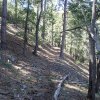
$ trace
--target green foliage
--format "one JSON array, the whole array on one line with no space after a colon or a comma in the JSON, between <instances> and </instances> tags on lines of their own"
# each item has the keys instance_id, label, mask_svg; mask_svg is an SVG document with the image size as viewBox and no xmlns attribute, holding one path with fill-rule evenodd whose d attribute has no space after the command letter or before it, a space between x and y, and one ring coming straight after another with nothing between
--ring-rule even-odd
<instances>
[{"instance_id":1,"label":"green foliage","mask_svg":"<svg viewBox=\"0 0 100 100\"><path fill-rule=\"evenodd\" d=\"M46 7L46 11L42 13L41 22L40 21L39 38L39 44L42 44L43 41L45 41L49 43L51 43L52 39L52 24L53 26L54 45L56 46L60 46L61 38L61 33L60 33L63 29L63 10L59 11L56 9L56 5L54 0L53 1L47 0ZM85 26L90 24L91 20L91 6L93 6L89 3L85 3L84 0L71 0L70 4L69 2L67 17L67 29L73 28L79 26L80 26L85 29ZM80 61L83 61L84 59L87 55L88 50L87 49L88 45L87 47L88 41L86 33L87 34L83 29L77 29L69 32L66 32L66 51L70 53L70 49L72 52L72 56L74 53L76 48L77 52L78 50L78 55L80 55ZM32 31L29 30L28 33L28 42L32 44L35 43L35 34L37 18L37 7L38 5L40 10L40 4L41 0L30 0L29 18L28 23L28 29L32 29ZM22 26L20 27L24 29L24 28L26 18L27 4L27 0L19 0L17 1L18 5L18 11L17 9L18 14L17 19L17 24ZM9 23L13 23L15 19L15 6L14 2L8 2L8 21ZM16 35L23 38L24 32L24 30L23 31L23 32L19 31ZM41 35L44 30L45 28L45 40L42 39ZM43 23L44 17L45 15L45 27L44 29ZM96 6L98 6L97 8L99 9L99 5ZM84 20L86 19L86 21ZM40 11L39 12L40 14ZM85 16L85 19L84 18Z\"/></svg>"},{"instance_id":2,"label":"green foliage","mask_svg":"<svg viewBox=\"0 0 100 100\"><path fill-rule=\"evenodd\" d=\"M23 38L23 36L24 32L19 32L17 33L16 34L16 35L22 38Z\"/></svg>"},{"instance_id":3,"label":"green foliage","mask_svg":"<svg viewBox=\"0 0 100 100\"><path fill-rule=\"evenodd\" d=\"M60 34L59 34L55 32L54 36L54 40L55 44L58 44L55 46L60 46Z\"/></svg>"},{"instance_id":4,"label":"green foliage","mask_svg":"<svg viewBox=\"0 0 100 100\"><path fill-rule=\"evenodd\" d=\"M90 24L91 20L92 11L91 10L92 7L88 4L87 6L87 4L82 1L84 0L81 0L81 3L75 2L70 3L69 8L69 9L71 12L73 16L76 20L75 22L79 24L77 25L83 25ZM86 23L85 21L86 18ZM85 20L84 18L85 16Z\"/></svg>"},{"instance_id":5,"label":"green foliage","mask_svg":"<svg viewBox=\"0 0 100 100\"><path fill-rule=\"evenodd\" d=\"M41 0L34 0L34 3L37 4L41 2Z\"/></svg>"}]
</instances>

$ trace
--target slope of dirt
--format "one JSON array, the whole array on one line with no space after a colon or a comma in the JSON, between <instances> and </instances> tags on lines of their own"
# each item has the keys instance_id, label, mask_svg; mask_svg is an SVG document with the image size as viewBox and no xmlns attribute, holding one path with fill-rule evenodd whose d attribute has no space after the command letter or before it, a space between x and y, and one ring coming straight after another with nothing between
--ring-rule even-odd
<instances>
[{"instance_id":1,"label":"slope of dirt","mask_svg":"<svg viewBox=\"0 0 100 100\"><path fill-rule=\"evenodd\" d=\"M39 46L38 55L39 56L36 56L32 55L32 51L33 47L27 46L26 56L22 56L23 40L14 34L20 30L21 29L17 29L12 26L8 26L8 32L9 34L7 36L8 49L6 52L7 63L0 62L0 100L52 100L54 92L57 86L57 85L64 76L70 73L68 80L66 80L64 85L61 91L59 96L59 100L86 100L87 89L88 83L88 67L80 64L80 65L75 64L74 59L70 56L67 54L65 54L65 58L63 60L59 59L59 48L55 47L51 47L50 45L45 45ZM100 100L100 99L96 99L99 100Z\"/></svg>"}]
</instances>

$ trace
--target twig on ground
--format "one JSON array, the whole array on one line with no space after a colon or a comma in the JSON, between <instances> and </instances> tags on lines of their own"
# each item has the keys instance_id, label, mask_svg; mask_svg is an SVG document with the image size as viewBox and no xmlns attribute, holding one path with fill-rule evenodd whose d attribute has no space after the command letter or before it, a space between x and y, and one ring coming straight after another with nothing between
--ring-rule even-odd
<instances>
[{"instance_id":1,"label":"twig on ground","mask_svg":"<svg viewBox=\"0 0 100 100\"><path fill-rule=\"evenodd\" d=\"M56 90L54 94L54 100L57 100L60 93L61 88L64 83L64 82L67 78L67 81L70 74L67 74L69 75L64 76L60 83L58 85Z\"/></svg>"}]
</instances>

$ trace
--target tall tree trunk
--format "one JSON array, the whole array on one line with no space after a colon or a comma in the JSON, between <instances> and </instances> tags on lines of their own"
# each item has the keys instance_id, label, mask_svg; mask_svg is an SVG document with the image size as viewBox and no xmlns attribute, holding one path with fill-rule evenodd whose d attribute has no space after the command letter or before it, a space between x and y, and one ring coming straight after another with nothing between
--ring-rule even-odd
<instances>
[{"instance_id":1,"label":"tall tree trunk","mask_svg":"<svg viewBox=\"0 0 100 100\"><path fill-rule=\"evenodd\" d=\"M98 93L100 85L100 60L98 58L97 67L97 74L96 87L96 93Z\"/></svg>"},{"instance_id":2,"label":"tall tree trunk","mask_svg":"<svg viewBox=\"0 0 100 100\"><path fill-rule=\"evenodd\" d=\"M39 26L41 18L43 7L43 0L41 0L41 10L39 16L40 17L36 16L38 17L37 20L36 26L35 37L35 47L33 53L35 55L37 55L38 45L38 38Z\"/></svg>"},{"instance_id":3,"label":"tall tree trunk","mask_svg":"<svg viewBox=\"0 0 100 100\"><path fill-rule=\"evenodd\" d=\"M92 36L93 34L94 38L96 33L94 27L95 29L96 15L96 4L97 0L94 0L93 2L92 13L92 17L90 30L91 30L89 35L89 39L90 53L90 60L89 64L90 62L89 67L89 83L88 96L89 100L95 100L95 90L96 76L96 63L95 50L95 40Z\"/></svg>"},{"instance_id":4,"label":"tall tree trunk","mask_svg":"<svg viewBox=\"0 0 100 100\"><path fill-rule=\"evenodd\" d=\"M6 34L6 26L7 12L7 0L3 0L2 7L2 15L1 28L1 49L3 50L7 49L7 45Z\"/></svg>"},{"instance_id":5,"label":"tall tree trunk","mask_svg":"<svg viewBox=\"0 0 100 100\"><path fill-rule=\"evenodd\" d=\"M88 89L88 93L87 97L91 99L92 97L91 93L92 95L92 75L91 71L92 73L91 67L92 63L91 65L91 60L89 60L89 84Z\"/></svg>"},{"instance_id":6,"label":"tall tree trunk","mask_svg":"<svg viewBox=\"0 0 100 100\"><path fill-rule=\"evenodd\" d=\"M92 39L91 35L89 35L89 41L90 45L89 43L90 47L90 55L89 68L89 83L88 94L88 98L91 100L95 100L95 89L96 75L96 63L95 50L95 42L93 38Z\"/></svg>"},{"instance_id":7,"label":"tall tree trunk","mask_svg":"<svg viewBox=\"0 0 100 100\"><path fill-rule=\"evenodd\" d=\"M52 22L51 20L52 28L52 47L54 44L54 31L53 33L54 29L54 24L53 11L53 2L51 0L52 7L51 11L52 17Z\"/></svg>"},{"instance_id":8,"label":"tall tree trunk","mask_svg":"<svg viewBox=\"0 0 100 100\"><path fill-rule=\"evenodd\" d=\"M4 62L6 62L6 58L5 58L7 46L7 38L6 40L7 36L6 31L6 26L7 12L7 0L3 0L2 5L2 14L1 27L1 49L2 51L1 56L1 60Z\"/></svg>"},{"instance_id":9,"label":"tall tree trunk","mask_svg":"<svg viewBox=\"0 0 100 100\"><path fill-rule=\"evenodd\" d=\"M29 10L29 0L28 0L28 4L26 17L25 26L25 31L23 39L24 37L24 40L23 47L24 45L23 50L23 54L25 55L26 50L27 38L27 34L28 22Z\"/></svg>"},{"instance_id":10,"label":"tall tree trunk","mask_svg":"<svg viewBox=\"0 0 100 100\"><path fill-rule=\"evenodd\" d=\"M98 26L96 24L96 49L98 53L97 56L97 70L96 77L97 75L96 82L96 93L100 92L99 91L100 83L100 53L99 55L100 50L100 46L99 33Z\"/></svg>"},{"instance_id":11,"label":"tall tree trunk","mask_svg":"<svg viewBox=\"0 0 100 100\"><path fill-rule=\"evenodd\" d=\"M64 17L63 24L63 28L62 41L60 51L60 57L63 58L64 56L64 49L65 43L65 39L66 31L65 33L66 27L66 23L67 19L66 21L67 13L67 0L65 0L64 5Z\"/></svg>"},{"instance_id":12,"label":"tall tree trunk","mask_svg":"<svg viewBox=\"0 0 100 100\"><path fill-rule=\"evenodd\" d=\"M17 29L17 8L18 4L17 6L17 0L15 0L15 23L14 23Z\"/></svg>"},{"instance_id":13,"label":"tall tree trunk","mask_svg":"<svg viewBox=\"0 0 100 100\"><path fill-rule=\"evenodd\" d=\"M44 5L43 9L44 7L43 13L44 11L43 16L43 24L42 37L44 43L45 35L45 31L46 19L46 2L48 1L44 0Z\"/></svg>"},{"instance_id":14,"label":"tall tree trunk","mask_svg":"<svg viewBox=\"0 0 100 100\"><path fill-rule=\"evenodd\" d=\"M54 25L52 20L52 47L54 44L54 37L53 26Z\"/></svg>"},{"instance_id":15,"label":"tall tree trunk","mask_svg":"<svg viewBox=\"0 0 100 100\"><path fill-rule=\"evenodd\" d=\"M72 35L71 33L71 38L70 49L70 55L72 55L73 51L72 52L73 48L72 45L73 47L73 40Z\"/></svg>"}]
</instances>

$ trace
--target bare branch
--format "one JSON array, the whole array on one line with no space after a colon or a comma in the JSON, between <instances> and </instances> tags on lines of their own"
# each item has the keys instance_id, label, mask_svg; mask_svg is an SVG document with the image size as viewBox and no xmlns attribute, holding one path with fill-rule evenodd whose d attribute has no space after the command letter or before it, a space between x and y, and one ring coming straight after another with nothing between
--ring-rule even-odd
<instances>
[{"instance_id":1,"label":"bare branch","mask_svg":"<svg viewBox=\"0 0 100 100\"><path fill-rule=\"evenodd\" d=\"M78 29L82 29L82 27L77 27L69 29L68 29L64 31L60 32L61 33L68 31L70 31Z\"/></svg>"},{"instance_id":2,"label":"bare branch","mask_svg":"<svg viewBox=\"0 0 100 100\"><path fill-rule=\"evenodd\" d=\"M65 80L68 79L68 78L70 74L69 74L65 76L64 76L60 83L58 85L56 90L54 94L54 100L58 100L58 97L60 93L61 88L64 83Z\"/></svg>"}]
</instances>

